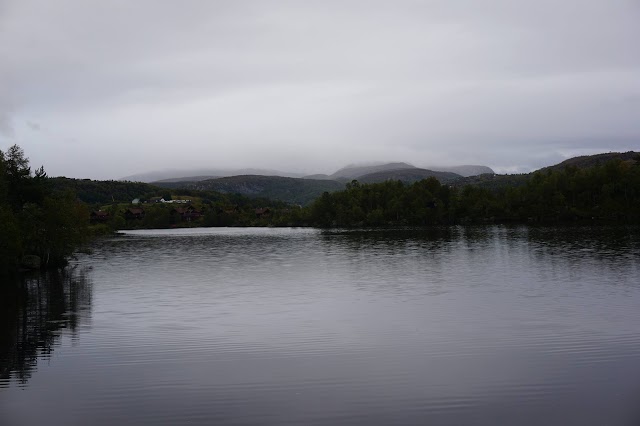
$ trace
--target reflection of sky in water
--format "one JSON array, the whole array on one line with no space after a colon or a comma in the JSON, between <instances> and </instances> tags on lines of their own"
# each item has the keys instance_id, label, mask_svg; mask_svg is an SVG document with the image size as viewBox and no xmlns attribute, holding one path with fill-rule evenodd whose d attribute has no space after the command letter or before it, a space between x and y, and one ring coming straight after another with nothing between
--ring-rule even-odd
<instances>
[{"instance_id":1,"label":"reflection of sky in water","mask_svg":"<svg viewBox=\"0 0 640 426\"><path fill-rule=\"evenodd\" d=\"M148 424L171 423L176 421L238 423L384 423L491 424L513 422L520 424L561 423L601 424L627 416L640 381L640 334L638 270L639 238L636 230L574 228L568 229L512 227L455 228L429 230L331 231L276 229L223 229L132 232L96 243L93 254L79 258L80 267L89 267L93 288L91 328L81 328L75 343L62 342L46 365L42 365L21 394L8 387L0 409L26 424L37 424L43 415L18 409L33 404L47 404L60 421L109 424L117 420Z\"/></svg>"}]
</instances>

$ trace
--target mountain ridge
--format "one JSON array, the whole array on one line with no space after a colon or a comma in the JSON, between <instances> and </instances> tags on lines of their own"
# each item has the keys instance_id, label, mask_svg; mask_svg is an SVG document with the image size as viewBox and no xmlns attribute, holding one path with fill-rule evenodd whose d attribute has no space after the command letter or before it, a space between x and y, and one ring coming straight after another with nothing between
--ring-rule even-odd
<instances>
[{"instance_id":1,"label":"mountain ridge","mask_svg":"<svg viewBox=\"0 0 640 426\"><path fill-rule=\"evenodd\" d=\"M191 182L224 177L256 175L314 179L319 180L333 180L346 182L371 173L394 170L407 169L414 169L431 170L435 172L449 172L464 176L471 176L477 174L494 173L492 169L486 166L468 165L441 167L424 167L420 168L405 162L380 162L376 163L352 164L345 166L330 174L321 173L313 174L298 173L269 169L246 168L242 169L193 169L189 170L171 169L141 173L132 175L119 179L136 182L154 183L159 182L177 182L184 181Z\"/></svg>"},{"instance_id":2,"label":"mountain ridge","mask_svg":"<svg viewBox=\"0 0 640 426\"><path fill-rule=\"evenodd\" d=\"M487 174L495 174L494 170L487 166L477 165L459 165L461 166L437 167L425 167L425 169L441 172L448 172L457 174L463 177L467 177L480 175Z\"/></svg>"},{"instance_id":3,"label":"mountain ridge","mask_svg":"<svg viewBox=\"0 0 640 426\"><path fill-rule=\"evenodd\" d=\"M392 163L387 163L371 165L348 165L338 170L329 176L330 178L335 179L343 178L350 179L357 179L358 177L373 173L384 171L417 168L414 166L404 162L390 162Z\"/></svg>"},{"instance_id":4,"label":"mountain ridge","mask_svg":"<svg viewBox=\"0 0 640 426\"><path fill-rule=\"evenodd\" d=\"M362 183L376 183L391 180L396 180L401 181L406 184L410 184L427 178L434 177L442 183L446 183L463 178L461 175L449 172L444 172L418 168L408 168L406 169L398 169L381 171L367 174L359 177L357 180Z\"/></svg>"},{"instance_id":5,"label":"mountain ridge","mask_svg":"<svg viewBox=\"0 0 640 426\"><path fill-rule=\"evenodd\" d=\"M344 184L333 180L321 180L275 176L252 175L239 175L193 182L154 182L158 186L175 189L188 189L204 191L215 191L225 194L232 193L255 197L267 198L294 204L305 205L317 198L324 192L331 192L344 189Z\"/></svg>"},{"instance_id":6,"label":"mountain ridge","mask_svg":"<svg viewBox=\"0 0 640 426\"><path fill-rule=\"evenodd\" d=\"M640 155L640 152L630 151L625 152L612 152L572 157L557 164L541 168L537 171L555 170L562 169L566 167L570 167L585 168L604 164L605 163L616 159L627 162L632 161L636 161Z\"/></svg>"},{"instance_id":7,"label":"mountain ridge","mask_svg":"<svg viewBox=\"0 0 640 426\"><path fill-rule=\"evenodd\" d=\"M188 178L211 177L224 177L246 175L279 176L284 177L303 177L304 173L296 173L270 169L249 168L233 169L218 169L214 168L206 169L170 169L140 173L124 177L117 180L138 181L146 183L164 181L169 182L190 179Z\"/></svg>"},{"instance_id":8,"label":"mountain ridge","mask_svg":"<svg viewBox=\"0 0 640 426\"><path fill-rule=\"evenodd\" d=\"M303 178L294 178L274 176L242 175L224 178L200 179L207 176L194 176L199 179L191 181L178 179L148 183L106 180L76 179L61 177L51 177L50 181L57 191L71 190L77 193L78 198L89 203L101 203L128 200L140 197L147 193L159 193L163 188L172 189L196 189L214 191L220 186L221 192L247 194L253 197L272 197L277 200L298 204L306 204L326 192L344 189L349 179L332 180L327 179L328 175L319 175L321 180L309 175ZM438 175L437 171L413 167L400 169L382 171L360 176L358 180L364 183L383 182L389 180L400 180L407 184L433 176L442 182L455 187L470 185L493 189L509 186L517 187L526 183L528 179L536 173L544 173L569 167L586 168L603 164L612 160L619 160L636 167L640 164L640 153L632 151L621 153L604 153L585 156L572 157L561 162L529 173L500 175L492 173L468 177L456 175Z\"/></svg>"}]
</instances>

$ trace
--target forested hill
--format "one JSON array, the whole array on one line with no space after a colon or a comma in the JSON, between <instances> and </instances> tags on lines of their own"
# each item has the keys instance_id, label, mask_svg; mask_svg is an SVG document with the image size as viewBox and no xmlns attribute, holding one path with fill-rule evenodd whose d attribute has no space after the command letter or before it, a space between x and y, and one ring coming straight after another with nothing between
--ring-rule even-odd
<instances>
[{"instance_id":1,"label":"forested hill","mask_svg":"<svg viewBox=\"0 0 640 426\"><path fill-rule=\"evenodd\" d=\"M306 205L324 193L344 189L344 184L333 180L319 180L273 176L245 175L220 178L194 182L155 182L156 185L166 188L175 188L205 191L214 191L227 194L239 194L251 197L259 197L282 201L292 204Z\"/></svg>"},{"instance_id":2,"label":"forested hill","mask_svg":"<svg viewBox=\"0 0 640 426\"><path fill-rule=\"evenodd\" d=\"M581 170L604 165L612 161L618 161L631 165L636 164L640 157L640 153L631 151L623 153L606 153L587 156L582 156L570 158L554 165L546 167L530 173L504 175L494 174L484 174L465 177L451 182L452 186L459 187L471 185L492 190L497 190L510 187L519 187L525 184L533 175L543 173L549 173L553 171L563 171L569 169Z\"/></svg>"},{"instance_id":3,"label":"forested hill","mask_svg":"<svg viewBox=\"0 0 640 426\"><path fill-rule=\"evenodd\" d=\"M567 167L586 168L602 165L613 160L619 160L625 162L633 162L639 158L640 153L632 151L622 153L614 152L583 156L574 157L566 160L558 164L540 169L540 171L553 170L562 170Z\"/></svg>"},{"instance_id":4,"label":"forested hill","mask_svg":"<svg viewBox=\"0 0 640 426\"><path fill-rule=\"evenodd\" d=\"M341 180L350 181L354 179L358 179L362 176L385 171L405 169L414 169L416 166L401 162L391 163L372 165L350 165L343 168L330 175L329 178L337 180Z\"/></svg>"},{"instance_id":5,"label":"forested hill","mask_svg":"<svg viewBox=\"0 0 640 426\"><path fill-rule=\"evenodd\" d=\"M388 170L371 173L358 177L357 180L362 183L376 183L391 180L400 181L404 183L411 183L432 177L436 178L442 183L449 183L460 179L463 177L455 173L445 172L441 172L418 168L404 168L402 169Z\"/></svg>"},{"instance_id":6,"label":"forested hill","mask_svg":"<svg viewBox=\"0 0 640 426\"><path fill-rule=\"evenodd\" d=\"M162 181L153 182L153 184L162 188L214 191L224 193L239 194L251 197L261 197L286 202L292 204L307 205L325 192L331 192L344 189L346 183L354 179L364 183L370 183L383 182L389 180L398 180L408 184L430 177L435 177L442 182L452 182L461 178L459 174L421 169L402 163L390 163L378 166L354 167L345 168L333 175L337 180L323 176L319 179L253 175L245 175L193 181L176 181L172 182Z\"/></svg>"},{"instance_id":7,"label":"forested hill","mask_svg":"<svg viewBox=\"0 0 640 426\"><path fill-rule=\"evenodd\" d=\"M161 195L162 188L147 183L109 180L107 181L99 181L87 179L75 179L63 177L49 178L49 183L52 189L56 192L72 191L80 201L90 204L105 204L113 202L130 202L136 198L149 198L157 195Z\"/></svg>"},{"instance_id":8,"label":"forested hill","mask_svg":"<svg viewBox=\"0 0 640 426\"><path fill-rule=\"evenodd\" d=\"M640 155L630 160L614 159L603 164L585 168L567 167L560 169L549 169L515 177L516 185L506 185L511 176L495 177L490 175L478 185L454 186L440 183L437 179L431 178L408 185L395 181L371 184L349 183L344 191L324 194L310 206L309 218L311 225L333 227L408 226L484 223L573 223L577 222L622 223L640 223ZM486 182L503 183L488 188Z\"/></svg>"}]
</instances>

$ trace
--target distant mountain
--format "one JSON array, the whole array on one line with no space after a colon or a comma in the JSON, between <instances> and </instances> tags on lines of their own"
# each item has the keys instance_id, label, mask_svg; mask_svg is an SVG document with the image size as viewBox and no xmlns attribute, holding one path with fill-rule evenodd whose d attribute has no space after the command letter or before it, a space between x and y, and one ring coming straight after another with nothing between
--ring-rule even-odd
<instances>
[{"instance_id":1,"label":"distant mountain","mask_svg":"<svg viewBox=\"0 0 640 426\"><path fill-rule=\"evenodd\" d=\"M217 176L206 175L202 176L191 176L176 178L172 178L160 180L155 182L169 183L170 182L194 182L211 179L216 179L221 177L222 176Z\"/></svg>"},{"instance_id":2,"label":"distant mountain","mask_svg":"<svg viewBox=\"0 0 640 426\"><path fill-rule=\"evenodd\" d=\"M465 177L486 174L494 174L493 170L487 166L475 165L467 165L444 167L436 166L424 168L418 168L408 163L402 162L389 163L370 165L350 165L341 169L328 177L338 180L349 180L356 179L361 180L360 177L374 173L388 171L395 171L403 169L407 170L411 169L424 170L428 170L432 172L444 172L453 173L457 175ZM424 172L417 172L417 175Z\"/></svg>"},{"instance_id":3,"label":"distant mountain","mask_svg":"<svg viewBox=\"0 0 640 426\"><path fill-rule=\"evenodd\" d=\"M415 166L402 162L397 162L393 163L389 163L372 165L350 165L340 169L328 177L332 179L346 178L350 180L359 178L361 176L367 175L372 173L392 170L407 169L415 168Z\"/></svg>"},{"instance_id":4,"label":"distant mountain","mask_svg":"<svg viewBox=\"0 0 640 426\"><path fill-rule=\"evenodd\" d=\"M301 173L296 173L277 170L248 168L242 169L191 169L187 170L175 169L162 170L136 174L124 177L118 180L137 182L193 182L224 177L253 175L266 176L274 176L323 180L336 180L342 182L348 182L359 177L376 172L418 168L405 162L392 162L390 163L362 164L352 164L340 169L331 175L321 174L305 175ZM465 166L441 167L428 167L429 170L440 172L449 172L464 176L470 176L495 172L488 167L484 166L464 165Z\"/></svg>"},{"instance_id":5,"label":"distant mountain","mask_svg":"<svg viewBox=\"0 0 640 426\"><path fill-rule=\"evenodd\" d=\"M241 175L200 181L196 182L154 182L154 184L162 187L214 191L225 193L241 194L252 197L262 197L294 204L306 205L318 197L324 192L331 192L344 189L344 184L333 180L321 180L273 176L251 175Z\"/></svg>"},{"instance_id":6,"label":"distant mountain","mask_svg":"<svg viewBox=\"0 0 640 426\"><path fill-rule=\"evenodd\" d=\"M517 187L525 184L534 173L511 175L496 175L490 168L483 166L469 166L447 167L447 171L417 168L407 163L388 163L373 165L351 165L339 170L332 175L313 175L303 178L260 175L242 175L226 177L210 178L209 174L184 173L183 177L167 178L150 183L114 181L93 181L88 179L50 178L50 183L55 191L74 191L80 200L92 204L104 204L114 202L127 202L137 198L162 194L164 188L202 190L244 195L256 198L261 197L297 204L306 205L326 192L331 192L344 189L345 183L355 179L363 183L371 183L395 180L411 183L434 176L442 183L458 187L472 185L496 190L510 186ZM612 160L618 160L636 165L640 164L640 153L631 151L623 153L607 153L570 158L558 164L541 169L538 171L561 170L568 166L587 168L602 165ZM457 170L463 173L488 172L482 174L463 177L448 170Z\"/></svg>"},{"instance_id":7,"label":"distant mountain","mask_svg":"<svg viewBox=\"0 0 640 426\"><path fill-rule=\"evenodd\" d=\"M122 180L140 182L157 182L161 181L174 182L185 180L203 180L202 177L225 177L243 175L256 175L271 176L294 177L302 177L304 174L285 172L276 170L247 168L243 169L195 169L183 170L175 169L149 172L132 175L119 179Z\"/></svg>"},{"instance_id":8,"label":"distant mountain","mask_svg":"<svg viewBox=\"0 0 640 426\"><path fill-rule=\"evenodd\" d=\"M329 175L323 174L315 174L311 175L307 175L302 177L305 179L309 179L324 180L328 180L332 179Z\"/></svg>"},{"instance_id":9,"label":"distant mountain","mask_svg":"<svg viewBox=\"0 0 640 426\"><path fill-rule=\"evenodd\" d=\"M462 178L459 174L448 172L443 172L417 168L406 163L388 163L384 164L346 167L329 176L320 174L303 178L257 175L242 175L200 180L173 179L153 182L154 185L167 188L215 191L223 193L229 193L240 194L252 197L263 197L295 204L305 205L317 198L324 192L331 192L344 189L346 183L356 178L363 183L383 182L389 180L400 180L404 182L411 183L433 176L442 182L451 182Z\"/></svg>"},{"instance_id":10,"label":"distant mountain","mask_svg":"<svg viewBox=\"0 0 640 426\"><path fill-rule=\"evenodd\" d=\"M563 161L561 163L540 169L542 171L551 169L552 170L561 170L569 166L580 168L586 168L601 165L616 159L627 162L631 162L635 160L640 156L640 152L628 151L630 152L620 153L614 152L591 155L574 157Z\"/></svg>"},{"instance_id":11,"label":"distant mountain","mask_svg":"<svg viewBox=\"0 0 640 426\"><path fill-rule=\"evenodd\" d=\"M362 183L372 183L383 182L389 180L398 180L408 184L432 177L434 177L442 183L454 181L462 178L461 175L453 173L436 171L418 168L406 168L402 169L388 170L371 173L358 177L358 181Z\"/></svg>"},{"instance_id":12,"label":"distant mountain","mask_svg":"<svg viewBox=\"0 0 640 426\"><path fill-rule=\"evenodd\" d=\"M457 174L464 177L475 176L485 174L495 174L495 172L490 168L486 166L476 165L460 165L462 166L440 167L429 167L429 169L436 171L445 172L449 172Z\"/></svg>"}]
</instances>

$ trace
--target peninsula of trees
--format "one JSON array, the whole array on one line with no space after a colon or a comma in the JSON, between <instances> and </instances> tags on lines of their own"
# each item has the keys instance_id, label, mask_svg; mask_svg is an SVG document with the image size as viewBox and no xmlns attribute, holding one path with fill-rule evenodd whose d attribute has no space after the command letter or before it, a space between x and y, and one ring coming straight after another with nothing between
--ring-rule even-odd
<instances>
[{"instance_id":1,"label":"peninsula of trees","mask_svg":"<svg viewBox=\"0 0 640 426\"><path fill-rule=\"evenodd\" d=\"M75 194L70 191L54 193L51 188L50 181L42 167L32 173L28 160L19 146L15 145L8 149L6 153L0 151L0 274L15 271L20 265L30 268L50 268L64 265L68 257L87 237L89 211L87 205L76 200Z\"/></svg>"}]
</instances>

